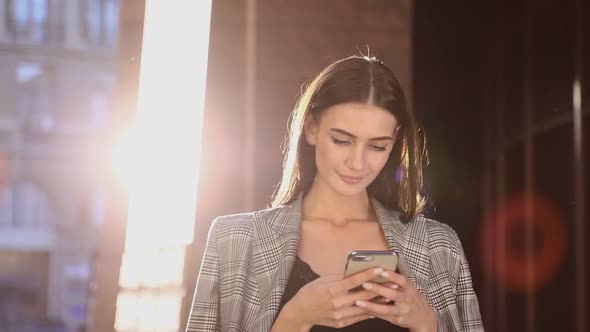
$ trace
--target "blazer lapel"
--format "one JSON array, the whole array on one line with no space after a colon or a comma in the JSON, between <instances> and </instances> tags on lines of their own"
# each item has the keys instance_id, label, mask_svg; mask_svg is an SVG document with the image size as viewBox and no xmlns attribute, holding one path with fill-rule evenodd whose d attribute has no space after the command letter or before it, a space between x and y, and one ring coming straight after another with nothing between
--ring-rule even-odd
<instances>
[{"instance_id":1,"label":"blazer lapel","mask_svg":"<svg viewBox=\"0 0 590 332\"><path fill-rule=\"evenodd\" d=\"M297 254L302 216L301 211L301 200L297 199L292 204L255 214L253 240L253 262L255 276L258 287L261 302L259 312L252 330L257 331L266 331L271 329L274 319L278 313L278 309L284 292Z\"/></svg>"},{"instance_id":2,"label":"blazer lapel","mask_svg":"<svg viewBox=\"0 0 590 332\"><path fill-rule=\"evenodd\" d=\"M430 271L430 265L427 234L423 217L419 215L407 224L401 223L401 214L397 211L385 208L377 199L372 198L372 203L385 236L386 241L391 249L398 250L403 261L407 265L409 274L408 276L416 285L419 290L424 294L426 288Z\"/></svg>"}]
</instances>

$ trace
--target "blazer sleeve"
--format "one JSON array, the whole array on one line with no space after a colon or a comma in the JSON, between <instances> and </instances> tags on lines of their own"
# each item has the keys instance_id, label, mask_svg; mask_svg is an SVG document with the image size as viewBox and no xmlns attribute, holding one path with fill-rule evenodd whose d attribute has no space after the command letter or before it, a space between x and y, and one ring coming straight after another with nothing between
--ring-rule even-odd
<instances>
[{"instance_id":1,"label":"blazer sleeve","mask_svg":"<svg viewBox=\"0 0 590 332\"><path fill-rule=\"evenodd\" d=\"M453 234L458 247L459 261L458 272L456 278L456 301L460 322L461 331L484 331L484 328L480 312L477 296L473 288L471 275L467 260L460 240L456 232L453 229Z\"/></svg>"},{"instance_id":2,"label":"blazer sleeve","mask_svg":"<svg viewBox=\"0 0 590 332\"><path fill-rule=\"evenodd\" d=\"M219 260L217 248L216 224L219 219L217 218L212 224L209 231L207 242L196 284L192 305L188 320L186 332L216 331L220 331L219 322Z\"/></svg>"}]
</instances>

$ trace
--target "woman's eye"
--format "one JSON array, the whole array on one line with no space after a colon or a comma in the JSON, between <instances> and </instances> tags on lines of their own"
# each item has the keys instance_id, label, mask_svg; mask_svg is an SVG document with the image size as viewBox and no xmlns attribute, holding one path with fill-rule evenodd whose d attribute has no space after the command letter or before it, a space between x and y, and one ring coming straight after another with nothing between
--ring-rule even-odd
<instances>
[{"instance_id":1,"label":"woman's eye","mask_svg":"<svg viewBox=\"0 0 590 332\"><path fill-rule=\"evenodd\" d=\"M377 146L371 146L371 150L372 149L375 151L385 151L386 149L385 147Z\"/></svg>"},{"instance_id":2,"label":"woman's eye","mask_svg":"<svg viewBox=\"0 0 590 332\"><path fill-rule=\"evenodd\" d=\"M338 145L346 145L350 143L347 141L341 140L334 138L332 138L333 142Z\"/></svg>"}]
</instances>

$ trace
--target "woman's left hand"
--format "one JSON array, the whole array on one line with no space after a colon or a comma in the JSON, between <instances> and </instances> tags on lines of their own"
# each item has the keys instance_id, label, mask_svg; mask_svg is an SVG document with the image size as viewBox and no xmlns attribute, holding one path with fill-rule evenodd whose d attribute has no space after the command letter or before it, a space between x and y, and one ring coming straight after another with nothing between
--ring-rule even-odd
<instances>
[{"instance_id":1,"label":"woman's left hand","mask_svg":"<svg viewBox=\"0 0 590 332\"><path fill-rule=\"evenodd\" d=\"M376 317L390 322L399 326L408 328L412 331L416 332L421 331L437 331L437 320L434 311L426 299L422 294L415 286L412 281L403 275L388 271L384 271L381 276L393 283L388 287L371 282L365 282L362 288L388 299L392 300L395 304L380 304L367 301L357 301L355 305L365 308Z\"/></svg>"}]
</instances>

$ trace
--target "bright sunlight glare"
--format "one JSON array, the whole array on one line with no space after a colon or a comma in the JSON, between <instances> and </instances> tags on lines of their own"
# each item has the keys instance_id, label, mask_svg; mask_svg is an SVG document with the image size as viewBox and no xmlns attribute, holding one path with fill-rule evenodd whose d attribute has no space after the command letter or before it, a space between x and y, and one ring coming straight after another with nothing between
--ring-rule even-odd
<instances>
[{"instance_id":1,"label":"bright sunlight glare","mask_svg":"<svg viewBox=\"0 0 590 332\"><path fill-rule=\"evenodd\" d=\"M163 1L147 0L146 5L139 88L138 107L135 124L120 140L113 152L113 161L118 175L129 191L129 210L127 227L126 250L163 248L192 242L201 147L201 138L206 76L211 1L187 1L181 0Z\"/></svg>"},{"instance_id":2,"label":"bright sunlight glare","mask_svg":"<svg viewBox=\"0 0 590 332\"><path fill-rule=\"evenodd\" d=\"M120 179L128 190L128 208L126 241L119 278L120 291L117 297L117 307L114 327L118 331L177 331L180 326L180 310L185 292L183 286L185 246L193 241L201 145L211 8L211 0L146 0L138 99L138 107L135 124L121 138L113 153L113 164Z\"/></svg>"}]
</instances>

